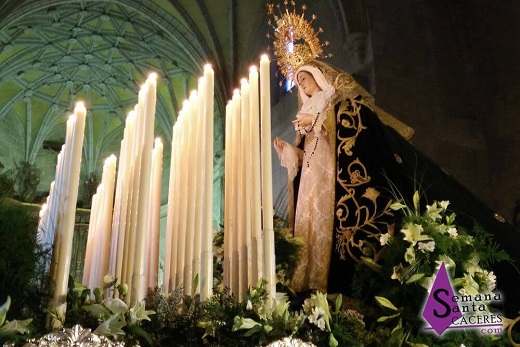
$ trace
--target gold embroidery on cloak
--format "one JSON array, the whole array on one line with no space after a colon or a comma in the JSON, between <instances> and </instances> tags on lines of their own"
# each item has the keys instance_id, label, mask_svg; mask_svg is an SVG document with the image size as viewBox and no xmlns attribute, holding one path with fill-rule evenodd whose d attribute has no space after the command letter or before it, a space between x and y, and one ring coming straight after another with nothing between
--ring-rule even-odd
<instances>
[{"instance_id":1,"label":"gold embroidery on cloak","mask_svg":"<svg viewBox=\"0 0 520 347\"><path fill-rule=\"evenodd\" d=\"M380 232L379 225L389 226L388 224L379 220L383 215L392 215L390 207L392 201L388 201L382 209L378 206L379 191L372 187L368 187L359 199L355 196L356 187L370 183L371 178L364 164L359 158L354 158L347 167L340 167L339 160L337 160L336 182L344 189L344 195L337 198L335 213L339 223L336 227L336 247L335 251L339 253L340 259L345 260L347 254L356 261L361 261L357 254L373 258L377 257ZM350 157L354 154L352 150L360 133L367 128L363 123L360 114L360 110L363 105L370 108L370 105L360 100L348 99L341 102L336 117L336 123L350 130L351 134L343 138L337 131L337 157L342 153Z\"/></svg>"}]
</instances>

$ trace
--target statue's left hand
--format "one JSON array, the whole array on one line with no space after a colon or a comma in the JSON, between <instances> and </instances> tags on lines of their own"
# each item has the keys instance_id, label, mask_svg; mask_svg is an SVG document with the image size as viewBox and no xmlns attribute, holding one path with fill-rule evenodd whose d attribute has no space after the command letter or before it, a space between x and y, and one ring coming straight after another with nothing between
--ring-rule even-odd
<instances>
[{"instance_id":1,"label":"statue's left hand","mask_svg":"<svg viewBox=\"0 0 520 347\"><path fill-rule=\"evenodd\" d=\"M297 119L296 119L291 122L295 125L300 126L306 128L304 127L310 126L313 122L315 116L314 114L302 113L298 113L297 115Z\"/></svg>"}]
</instances>

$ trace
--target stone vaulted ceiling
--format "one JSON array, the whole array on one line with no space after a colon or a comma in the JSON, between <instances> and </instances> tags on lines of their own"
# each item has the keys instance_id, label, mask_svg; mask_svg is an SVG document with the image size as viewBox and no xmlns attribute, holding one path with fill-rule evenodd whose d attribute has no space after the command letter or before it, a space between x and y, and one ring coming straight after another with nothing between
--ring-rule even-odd
<instances>
[{"instance_id":1,"label":"stone vaulted ceiling","mask_svg":"<svg viewBox=\"0 0 520 347\"><path fill-rule=\"evenodd\" d=\"M85 136L83 164L87 174L99 170L106 153L119 150L125 118L137 101L137 92L150 72L158 72L158 97L155 133L167 143L171 140L172 127L183 101L196 86L204 64L211 63L216 72L216 138L221 137L220 124L226 96L232 87L238 57L232 31L240 17L230 16L237 7L234 1L116 0L111 1L81 0L35 0L29 1L5 0L0 7L0 119L11 119L21 147L20 159L34 164L45 149L58 151L64 140L65 121L78 100L85 100L88 111L88 121ZM264 12L264 1L249 1L249 7L259 8L260 14ZM250 25L240 35L246 35L255 28Z\"/></svg>"}]
</instances>

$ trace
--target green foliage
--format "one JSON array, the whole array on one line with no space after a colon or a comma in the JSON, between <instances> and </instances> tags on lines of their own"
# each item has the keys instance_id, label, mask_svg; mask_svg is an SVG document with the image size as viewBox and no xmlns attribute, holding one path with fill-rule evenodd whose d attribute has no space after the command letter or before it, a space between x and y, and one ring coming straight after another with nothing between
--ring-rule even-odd
<instances>
[{"instance_id":1,"label":"green foliage","mask_svg":"<svg viewBox=\"0 0 520 347\"><path fill-rule=\"evenodd\" d=\"M476 224L470 231L456 223L456 214L448 209L449 201L434 202L430 205L420 206L418 192L415 193L412 206L399 202L392 205L393 210L402 212L402 219L395 229L380 236L380 242L383 247L379 271L373 271L362 263L357 266L353 294L363 302L370 302L370 297L375 297L374 311L366 316L371 324L392 328L391 333L384 342L387 346L399 346L409 344L437 345L442 340L443 345L453 346L472 341L477 337L484 342L478 345L489 345L494 342L498 346L505 341L504 336L494 336L486 337L479 334L469 334L447 333L438 341L432 342L435 338L421 332L423 324L419 311L427 297L427 293L441 264L444 263L453 281L454 288L458 293L473 295L494 292L497 277L489 269L490 264L496 261L509 260L509 256L494 243L491 236ZM466 340L460 339L461 334Z\"/></svg>"},{"instance_id":2,"label":"green foliage","mask_svg":"<svg viewBox=\"0 0 520 347\"><path fill-rule=\"evenodd\" d=\"M11 197L14 191L15 182L14 177L12 170L10 171L0 173L0 204L6 198Z\"/></svg>"},{"instance_id":3,"label":"green foliage","mask_svg":"<svg viewBox=\"0 0 520 347\"><path fill-rule=\"evenodd\" d=\"M7 313L10 309L11 301L10 297L7 297L7 301L0 307L0 343L7 342L8 338L10 340L16 339L16 334L25 334L29 332L29 325L33 319L27 319L23 321L14 320L10 321L6 319Z\"/></svg>"},{"instance_id":4,"label":"green foliage","mask_svg":"<svg viewBox=\"0 0 520 347\"><path fill-rule=\"evenodd\" d=\"M29 162L24 160L20 160L19 162L14 161L15 167L14 171L15 173L15 181L17 189L17 192L21 200L25 202L33 202L37 192L37 187L40 181L41 170L33 164Z\"/></svg>"},{"instance_id":5,"label":"green foliage","mask_svg":"<svg viewBox=\"0 0 520 347\"><path fill-rule=\"evenodd\" d=\"M269 302L264 281L261 281L238 301L222 284L223 233L217 233L214 240L216 284L213 297L202 303L197 295L185 295L182 287L166 295L156 288L150 291L144 301L131 307L111 294L117 292L123 300L128 287L124 284L116 284L117 280L105 279L105 286L92 291L83 285L70 279L67 299L66 328L80 324L96 333L130 345L155 346L261 346L286 337L296 338L320 346L461 346L505 346L505 338L501 336L487 339L478 334L467 332L447 333L441 338L421 333L422 324L418 312L426 296L427 281L435 274L438 260L442 258L447 264L453 261L452 274L458 281L458 289L465 288L464 275L470 268L479 288L492 290L493 278L485 270L491 262L510 259L484 230L478 228L468 231L456 225L454 215L439 204L427 207L422 215L414 197L414 208L409 208L403 204L393 206L404 213L402 221L388 237L377 264L359 263L356 267L352 297L334 296L314 292L302 304L290 304L288 297L294 298L288 280L298 261L298 253L302 245L302 240L292 237L290 231L279 219L274 219L277 262L277 289L286 293ZM34 273L41 261L36 244L36 220L26 213L16 212L14 207L0 203L0 271L13 270L8 284L0 276L0 285L12 285L6 292L18 295L16 301L21 307L14 316L21 319L25 313L33 318L32 337L45 334L43 313L48 297L46 291L36 293L42 283ZM419 243L435 242L431 250L418 249ZM411 225L421 225L421 231L414 230ZM413 257L404 255L414 247ZM13 264L25 256L26 262ZM29 305L31 298L40 304Z\"/></svg>"},{"instance_id":6,"label":"green foliage","mask_svg":"<svg viewBox=\"0 0 520 347\"><path fill-rule=\"evenodd\" d=\"M36 216L25 207L4 199L0 204L0 301L4 300L10 295L12 302L9 312L10 317L22 320L32 318L36 324L35 329L43 329L44 323L44 308L49 297L47 273L44 266L44 260L49 256L48 252L43 251L36 242L37 224Z\"/></svg>"}]
</instances>

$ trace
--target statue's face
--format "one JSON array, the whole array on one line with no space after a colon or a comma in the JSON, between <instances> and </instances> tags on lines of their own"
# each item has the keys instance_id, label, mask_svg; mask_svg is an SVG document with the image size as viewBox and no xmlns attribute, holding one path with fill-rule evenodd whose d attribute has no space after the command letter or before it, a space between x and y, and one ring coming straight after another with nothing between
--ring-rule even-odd
<instances>
[{"instance_id":1,"label":"statue's face","mask_svg":"<svg viewBox=\"0 0 520 347\"><path fill-rule=\"evenodd\" d=\"M317 92L321 90L321 89L316 82L313 76L309 72L305 71L302 71L298 73L297 77L297 81L299 85L305 93L306 95L311 96L315 94Z\"/></svg>"}]
</instances>

